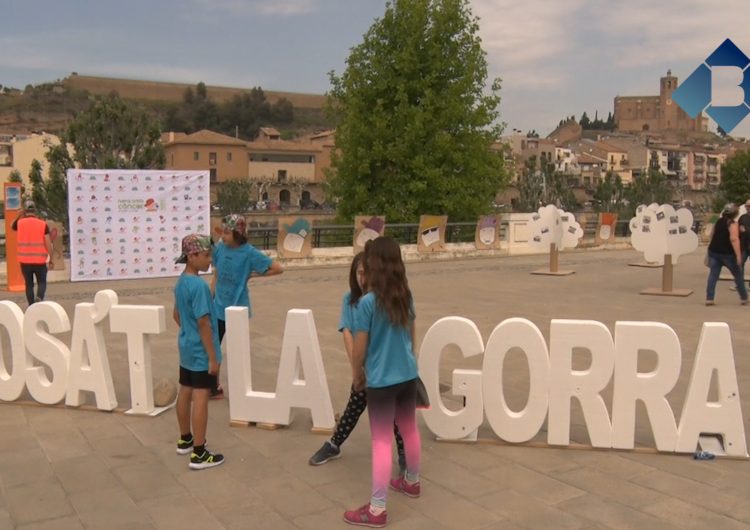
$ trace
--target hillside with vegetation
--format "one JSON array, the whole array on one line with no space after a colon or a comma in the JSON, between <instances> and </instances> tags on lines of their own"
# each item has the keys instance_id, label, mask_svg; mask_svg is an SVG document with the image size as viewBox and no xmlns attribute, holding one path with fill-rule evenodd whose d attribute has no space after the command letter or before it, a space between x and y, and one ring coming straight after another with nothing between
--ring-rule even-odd
<instances>
[{"instance_id":1,"label":"hillside with vegetation","mask_svg":"<svg viewBox=\"0 0 750 530\"><path fill-rule=\"evenodd\" d=\"M43 131L59 135L77 114L90 108L104 87L111 88L122 97L141 104L158 119L164 132L170 130L189 133L202 129L209 129L246 140L253 140L261 126L277 127L285 140L329 128L331 124L321 103L322 96L290 94L288 99L283 93L272 92L269 98L263 88L214 90L201 82L194 86L169 84L170 92L153 90L149 98L131 88L132 82L123 81L122 94L117 88L117 80L107 79L107 83L89 84L90 90L67 80L26 86L23 90L0 85L0 134L24 134ZM155 99L154 95L163 94L164 100ZM177 88L181 89L180 97L174 96Z\"/></svg>"}]
</instances>

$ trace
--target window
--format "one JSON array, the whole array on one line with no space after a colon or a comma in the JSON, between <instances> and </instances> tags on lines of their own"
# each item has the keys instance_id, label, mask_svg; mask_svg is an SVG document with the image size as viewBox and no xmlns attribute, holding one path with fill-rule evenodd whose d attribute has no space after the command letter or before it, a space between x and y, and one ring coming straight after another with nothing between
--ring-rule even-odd
<instances>
[{"instance_id":1,"label":"window","mask_svg":"<svg viewBox=\"0 0 750 530\"><path fill-rule=\"evenodd\" d=\"M278 173L278 182L281 183L285 183L287 179L287 171L285 170L279 170Z\"/></svg>"},{"instance_id":2,"label":"window","mask_svg":"<svg viewBox=\"0 0 750 530\"><path fill-rule=\"evenodd\" d=\"M170 154L170 166L174 167L174 154Z\"/></svg>"},{"instance_id":3,"label":"window","mask_svg":"<svg viewBox=\"0 0 750 530\"><path fill-rule=\"evenodd\" d=\"M193 159L194 161L198 161L200 158L200 153L197 151L196 150L193 154Z\"/></svg>"},{"instance_id":4,"label":"window","mask_svg":"<svg viewBox=\"0 0 750 530\"><path fill-rule=\"evenodd\" d=\"M217 171L215 168L211 168L213 169L210 169L210 182L213 183L217 182Z\"/></svg>"},{"instance_id":5,"label":"window","mask_svg":"<svg viewBox=\"0 0 750 530\"><path fill-rule=\"evenodd\" d=\"M217 153L215 152L209 152L209 165L214 166L216 165L217 159Z\"/></svg>"},{"instance_id":6,"label":"window","mask_svg":"<svg viewBox=\"0 0 750 530\"><path fill-rule=\"evenodd\" d=\"M233 161L232 160L232 154L231 152L227 152L226 155L226 160L229 162Z\"/></svg>"}]
</instances>

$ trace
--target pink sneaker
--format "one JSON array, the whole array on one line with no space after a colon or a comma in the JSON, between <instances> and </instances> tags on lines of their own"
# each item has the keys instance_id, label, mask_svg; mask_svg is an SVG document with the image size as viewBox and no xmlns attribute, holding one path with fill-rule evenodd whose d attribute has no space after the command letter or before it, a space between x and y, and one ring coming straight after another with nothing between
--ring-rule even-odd
<instances>
[{"instance_id":1,"label":"pink sneaker","mask_svg":"<svg viewBox=\"0 0 750 530\"><path fill-rule=\"evenodd\" d=\"M413 484L409 484L403 476L399 476L398 478L391 479L390 483L390 487L394 490L398 491L410 497L415 498L419 497L421 494L421 484L419 481Z\"/></svg>"},{"instance_id":2,"label":"pink sneaker","mask_svg":"<svg viewBox=\"0 0 750 530\"><path fill-rule=\"evenodd\" d=\"M351 525L364 526L376 528L381 528L386 526L387 520L387 512L383 511L380 515L373 514L370 510L370 505L369 502L356 510L348 511L344 512L344 521Z\"/></svg>"}]
</instances>

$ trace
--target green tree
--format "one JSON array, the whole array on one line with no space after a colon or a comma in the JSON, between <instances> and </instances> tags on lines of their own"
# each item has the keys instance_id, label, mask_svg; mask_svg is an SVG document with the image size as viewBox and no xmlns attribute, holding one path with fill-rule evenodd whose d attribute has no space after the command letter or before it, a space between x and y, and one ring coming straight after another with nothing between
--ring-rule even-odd
<instances>
[{"instance_id":1,"label":"green tree","mask_svg":"<svg viewBox=\"0 0 750 530\"><path fill-rule=\"evenodd\" d=\"M542 174L537 168L537 157L534 155L525 161L517 186L519 191L518 208L521 212L535 212L542 204L544 193L544 180Z\"/></svg>"},{"instance_id":2,"label":"green tree","mask_svg":"<svg viewBox=\"0 0 750 530\"><path fill-rule=\"evenodd\" d=\"M579 122L579 123L583 129L586 129L590 128L591 122L585 111L584 111Z\"/></svg>"},{"instance_id":3,"label":"green tree","mask_svg":"<svg viewBox=\"0 0 750 530\"><path fill-rule=\"evenodd\" d=\"M592 197L597 201L597 211L616 212L622 206L622 202L624 198L624 188L622 180L619 174L615 174L613 171L608 171L604 178L597 186Z\"/></svg>"},{"instance_id":4,"label":"green tree","mask_svg":"<svg viewBox=\"0 0 750 530\"><path fill-rule=\"evenodd\" d=\"M114 93L105 97L97 99L89 109L78 114L61 136L61 143L50 148L45 156L50 164L49 179L40 183L39 192L43 198L38 201L45 204L49 218L62 222L65 227L68 223L67 200L67 170L76 167L91 169L159 169L164 167L165 157L160 137L161 131L158 120L139 105L122 99Z\"/></svg>"},{"instance_id":5,"label":"green tree","mask_svg":"<svg viewBox=\"0 0 750 530\"><path fill-rule=\"evenodd\" d=\"M251 196L254 188L253 183L248 179L239 178L228 180L221 184L217 192L217 202L222 215L228 215L234 213L243 213L250 209L252 201Z\"/></svg>"},{"instance_id":6,"label":"green tree","mask_svg":"<svg viewBox=\"0 0 750 530\"><path fill-rule=\"evenodd\" d=\"M625 194L629 204L627 214L633 215L638 205L643 204L647 205L653 203L662 204L670 202L672 197L673 189L665 175L658 169L651 167L646 174L635 178L628 188L626 189Z\"/></svg>"},{"instance_id":7,"label":"green tree","mask_svg":"<svg viewBox=\"0 0 750 530\"><path fill-rule=\"evenodd\" d=\"M721 170L721 180L716 206L720 208L727 202L733 202L739 204L744 203L750 196L750 149L737 152L727 159Z\"/></svg>"},{"instance_id":8,"label":"green tree","mask_svg":"<svg viewBox=\"0 0 750 530\"><path fill-rule=\"evenodd\" d=\"M23 179L21 173L17 170L12 170L9 175L8 178L8 182L15 183L19 183L23 184Z\"/></svg>"},{"instance_id":9,"label":"green tree","mask_svg":"<svg viewBox=\"0 0 750 530\"><path fill-rule=\"evenodd\" d=\"M97 168L118 169L142 168L163 168L165 161L164 151L160 140L161 130L158 122L151 114L138 104L122 99L115 93L97 100L87 111L80 112L61 137L61 143L50 150L67 150L66 144L73 145L74 151L68 155L79 167L93 169Z\"/></svg>"},{"instance_id":10,"label":"green tree","mask_svg":"<svg viewBox=\"0 0 750 530\"><path fill-rule=\"evenodd\" d=\"M28 177L31 187L31 200L36 204L37 211L46 213L49 208L47 202L47 196L45 192L45 183L43 178L41 165L39 161L33 158L31 165L31 168Z\"/></svg>"},{"instance_id":11,"label":"green tree","mask_svg":"<svg viewBox=\"0 0 750 530\"><path fill-rule=\"evenodd\" d=\"M453 220L472 220L489 209L493 198L507 181L501 154L491 148L503 129L497 124L500 83L495 79L486 93L487 61L478 34L478 21L470 12L468 0L394 0L387 3L383 17L375 21L364 36L363 42L352 49L343 75L330 74L329 107L337 124L336 145L328 178L328 199L337 202L339 219L348 220L359 213L382 213L392 222L414 221L420 213L446 214Z\"/></svg>"}]
</instances>

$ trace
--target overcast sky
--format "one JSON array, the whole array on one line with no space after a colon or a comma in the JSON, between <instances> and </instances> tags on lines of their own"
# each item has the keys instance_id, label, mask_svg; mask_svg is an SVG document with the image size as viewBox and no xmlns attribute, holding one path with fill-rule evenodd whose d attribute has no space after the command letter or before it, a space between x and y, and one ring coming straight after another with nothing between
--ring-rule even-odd
<instances>
[{"instance_id":1,"label":"overcast sky","mask_svg":"<svg viewBox=\"0 0 750 530\"><path fill-rule=\"evenodd\" d=\"M385 0L131 0L0 0L0 83L19 88L68 76L73 70L81 74L245 87L260 86L267 90L324 93L329 89L327 71L342 72L349 49L359 43L365 30L384 12ZM587 111L592 119L596 110L603 119L612 111L615 95L657 95L660 79L670 67L681 82L727 37L750 55L750 0L471 0L472 11L480 18L480 31L492 75L503 79L501 114L508 127L548 134L563 117ZM750 116L732 132L750 138Z\"/></svg>"}]
</instances>

